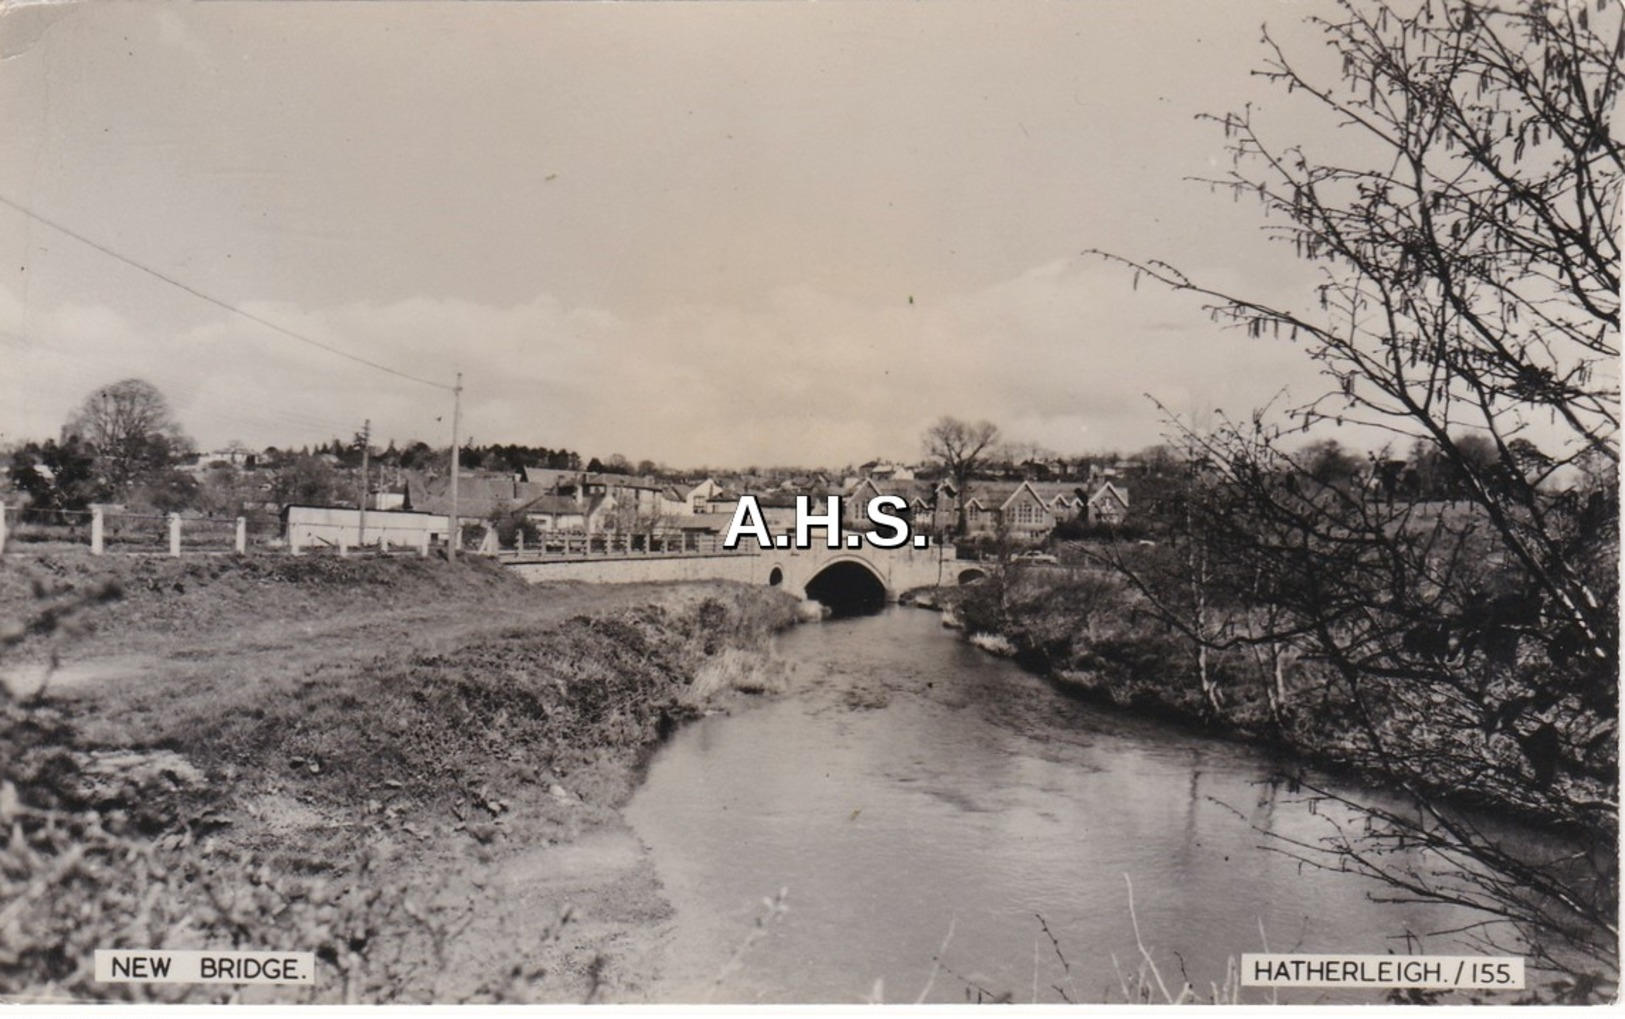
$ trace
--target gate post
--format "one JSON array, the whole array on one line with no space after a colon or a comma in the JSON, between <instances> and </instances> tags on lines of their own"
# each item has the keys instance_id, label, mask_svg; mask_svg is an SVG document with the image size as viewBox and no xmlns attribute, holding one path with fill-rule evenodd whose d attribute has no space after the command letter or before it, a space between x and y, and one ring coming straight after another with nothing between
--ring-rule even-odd
<instances>
[{"instance_id":1,"label":"gate post","mask_svg":"<svg viewBox=\"0 0 1625 1019\"><path fill-rule=\"evenodd\" d=\"M100 505L92 505L91 510L91 554L100 556L104 553L105 541L104 530L105 524L104 517L105 509Z\"/></svg>"},{"instance_id":2,"label":"gate post","mask_svg":"<svg viewBox=\"0 0 1625 1019\"><path fill-rule=\"evenodd\" d=\"M240 515L236 520L235 540L234 545L236 553L240 555L246 554L246 519Z\"/></svg>"},{"instance_id":3,"label":"gate post","mask_svg":"<svg viewBox=\"0 0 1625 1019\"><path fill-rule=\"evenodd\" d=\"M181 519L178 513L169 513L168 518L168 526L169 548L171 557L179 557L181 553Z\"/></svg>"}]
</instances>

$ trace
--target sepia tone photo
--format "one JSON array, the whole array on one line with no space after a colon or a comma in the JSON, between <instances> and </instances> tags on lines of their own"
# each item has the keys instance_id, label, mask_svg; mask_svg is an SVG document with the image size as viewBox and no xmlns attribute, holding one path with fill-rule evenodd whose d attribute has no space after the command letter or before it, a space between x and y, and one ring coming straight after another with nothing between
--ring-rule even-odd
<instances>
[{"instance_id":1,"label":"sepia tone photo","mask_svg":"<svg viewBox=\"0 0 1625 1019\"><path fill-rule=\"evenodd\" d=\"M1618 998L1620 236L1625 17L1617 0L1085 0L1075 2L117 3L0 4L0 1002L1109 1005L1598 1004Z\"/></svg>"}]
</instances>

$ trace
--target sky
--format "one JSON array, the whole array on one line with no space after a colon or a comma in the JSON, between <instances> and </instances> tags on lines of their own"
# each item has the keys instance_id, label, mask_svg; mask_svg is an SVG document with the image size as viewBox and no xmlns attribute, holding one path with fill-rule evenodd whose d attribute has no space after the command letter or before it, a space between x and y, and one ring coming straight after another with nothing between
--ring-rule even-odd
<instances>
[{"instance_id":1,"label":"sky","mask_svg":"<svg viewBox=\"0 0 1625 1019\"><path fill-rule=\"evenodd\" d=\"M921 432L941 415L994 421L1007 439L1070 454L1144 448L1167 431L1160 407L1195 422L1326 388L1300 347L1220 329L1194 301L1141 284L1086 250L1170 260L1192 275L1272 301L1308 304L1313 272L1263 237L1261 211L1190 180L1227 169L1223 133L1195 117L1252 105L1272 136L1311 146L1337 140L1324 119L1250 74L1262 61L1261 26L1309 60L1324 50L1304 21L1320 0L1078 0L1072 3L89 3L9 7L0 18L0 442L50 438L92 390L130 376L156 383L197 445L301 446L354 435L370 419L374 440L450 442L453 379L463 373L461 436L476 443L516 442L689 466L848 465L877 457L918 460Z\"/></svg>"}]
</instances>

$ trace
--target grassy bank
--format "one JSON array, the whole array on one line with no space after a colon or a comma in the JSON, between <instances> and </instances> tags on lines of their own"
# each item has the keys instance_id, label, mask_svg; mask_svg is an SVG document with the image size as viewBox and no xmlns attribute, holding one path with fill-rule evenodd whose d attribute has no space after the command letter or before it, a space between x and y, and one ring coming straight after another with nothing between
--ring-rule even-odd
<instances>
[{"instance_id":1,"label":"grassy bank","mask_svg":"<svg viewBox=\"0 0 1625 1019\"><path fill-rule=\"evenodd\" d=\"M317 951L326 975L310 992L265 994L271 1000L574 1000L635 995L639 968L626 962L627 928L660 919L658 888L632 852L614 872L594 872L620 851L570 856L574 844L625 848L617 815L650 748L686 716L774 681L763 653L769 634L791 622L791 598L735 585L531 587L482 561L286 559L186 561L66 558L6 563L0 575L0 617L13 621L6 663L34 668L59 659L42 696L7 695L0 750L7 767L0 811L25 834L1 855L0 993L11 996L219 998L231 988L94 984L88 970L94 948L231 946Z\"/></svg>"}]
</instances>

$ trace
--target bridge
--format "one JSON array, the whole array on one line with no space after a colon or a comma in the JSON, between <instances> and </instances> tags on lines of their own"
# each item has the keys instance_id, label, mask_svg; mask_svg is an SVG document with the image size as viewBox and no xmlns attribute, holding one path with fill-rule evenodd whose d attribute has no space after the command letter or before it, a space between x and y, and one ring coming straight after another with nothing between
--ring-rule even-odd
<instances>
[{"instance_id":1,"label":"bridge","mask_svg":"<svg viewBox=\"0 0 1625 1019\"><path fill-rule=\"evenodd\" d=\"M601 554L503 554L505 564L529 582L568 580L616 583L721 579L782 588L800 598L815 600L834 607L875 605L895 600L904 591L918 587L955 585L977 571L976 564L957 561L952 545L923 548L881 549L866 544L859 548L770 549L654 551L608 550Z\"/></svg>"}]
</instances>

